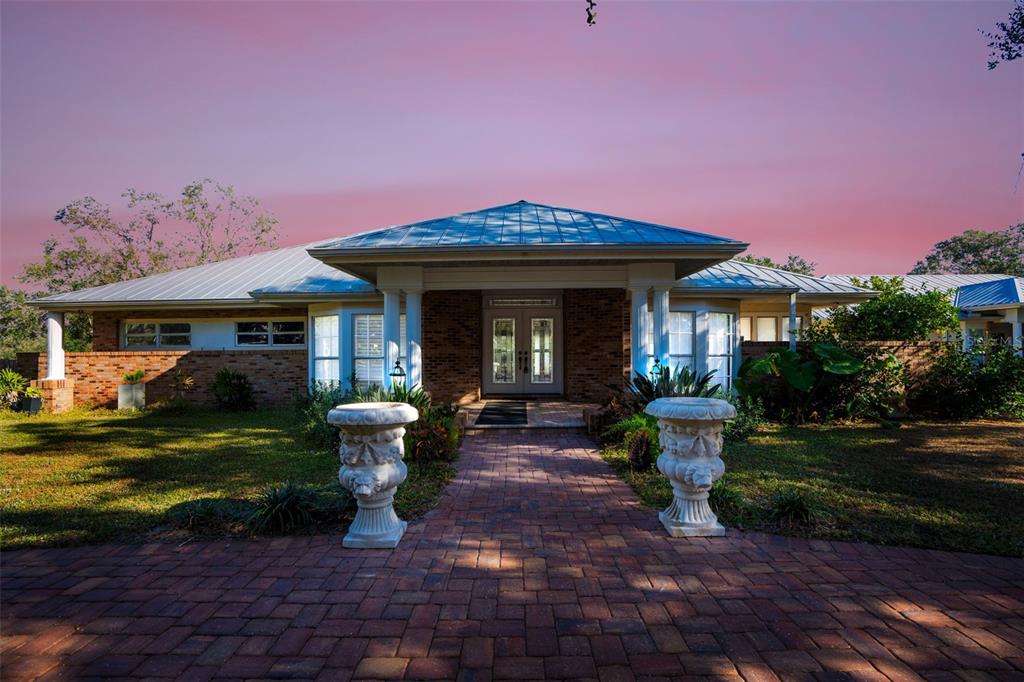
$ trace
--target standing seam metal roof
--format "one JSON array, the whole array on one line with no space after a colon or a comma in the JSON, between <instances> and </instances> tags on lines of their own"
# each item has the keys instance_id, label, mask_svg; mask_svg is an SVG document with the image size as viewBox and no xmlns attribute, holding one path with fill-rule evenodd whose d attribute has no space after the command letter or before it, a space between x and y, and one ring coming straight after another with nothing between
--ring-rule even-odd
<instances>
[{"instance_id":1,"label":"standing seam metal roof","mask_svg":"<svg viewBox=\"0 0 1024 682\"><path fill-rule=\"evenodd\" d=\"M677 228L596 213L520 201L514 203L406 225L394 226L341 238L320 245L322 249L442 247L476 247L492 245L647 245L653 244L676 245L727 245L744 243L733 239Z\"/></svg>"}]
</instances>

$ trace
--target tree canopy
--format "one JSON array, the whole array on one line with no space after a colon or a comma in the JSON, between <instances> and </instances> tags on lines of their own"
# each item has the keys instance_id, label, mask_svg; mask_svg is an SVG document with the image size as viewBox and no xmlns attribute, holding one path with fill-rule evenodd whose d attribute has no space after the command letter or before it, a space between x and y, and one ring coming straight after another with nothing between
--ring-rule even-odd
<instances>
[{"instance_id":1,"label":"tree canopy","mask_svg":"<svg viewBox=\"0 0 1024 682\"><path fill-rule=\"evenodd\" d=\"M1009 62L1022 58L1024 54L1024 0L1015 0L1014 7L1007 20L997 22L995 31L982 31L983 35L989 39L988 46L991 50L987 69L994 69L1002 62Z\"/></svg>"},{"instance_id":2,"label":"tree canopy","mask_svg":"<svg viewBox=\"0 0 1024 682\"><path fill-rule=\"evenodd\" d=\"M735 260L752 264L784 270L800 274L809 275L814 276L817 264L809 261L797 255L789 254L785 263L780 263L776 262L769 257L765 257L753 255L746 255L738 257Z\"/></svg>"},{"instance_id":3,"label":"tree canopy","mask_svg":"<svg viewBox=\"0 0 1024 682\"><path fill-rule=\"evenodd\" d=\"M910 274L1001 274L1024 276L1024 222L1009 226L1006 230L990 232L977 230L970 230L937 243L923 259L918 262Z\"/></svg>"},{"instance_id":4,"label":"tree canopy","mask_svg":"<svg viewBox=\"0 0 1024 682\"><path fill-rule=\"evenodd\" d=\"M66 228L63 235L43 241L41 259L25 266L18 279L43 296L62 293L246 255L276 246L276 219L261 210L255 197L238 195L232 186L205 179L187 184L177 198L168 199L159 194L128 189L121 195L125 204L118 211L88 195L71 202L57 211L54 220ZM40 350L44 333L40 313L27 305L28 293L5 287L0 292L0 356L8 357L19 351ZM65 347L71 350L86 350L91 340L90 316L68 314L65 325Z\"/></svg>"},{"instance_id":5,"label":"tree canopy","mask_svg":"<svg viewBox=\"0 0 1024 682\"><path fill-rule=\"evenodd\" d=\"M904 287L902 278L896 277L890 279L874 276L867 281L853 280L853 284L878 291L878 296L854 306L839 306L831 308L829 318L812 323L807 338L814 340L845 341L919 341L928 339L933 333L948 331L958 328L958 310L952 303L949 292L937 291L914 293L907 291Z\"/></svg>"}]
</instances>

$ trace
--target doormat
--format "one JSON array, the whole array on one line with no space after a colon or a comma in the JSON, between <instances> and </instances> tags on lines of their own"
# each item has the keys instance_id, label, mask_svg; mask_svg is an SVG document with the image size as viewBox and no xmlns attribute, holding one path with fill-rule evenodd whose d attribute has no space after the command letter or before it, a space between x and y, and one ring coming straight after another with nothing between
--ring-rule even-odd
<instances>
[{"instance_id":1,"label":"doormat","mask_svg":"<svg viewBox=\"0 0 1024 682\"><path fill-rule=\"evenodd\" d=\"M475 422L475 426L526 426L528 422L527 415L527 406L525 401L488 401Z\"/></svg>"}]
</instances>

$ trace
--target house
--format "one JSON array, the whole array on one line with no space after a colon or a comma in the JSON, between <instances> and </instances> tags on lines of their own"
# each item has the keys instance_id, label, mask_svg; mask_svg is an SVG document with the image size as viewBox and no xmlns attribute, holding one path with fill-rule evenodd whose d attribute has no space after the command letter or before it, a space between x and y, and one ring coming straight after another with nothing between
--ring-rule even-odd
<instances>
[{"instance_id":1,"label":"house","mask_svg":"<svg viewBox=\"0 0 1024 682\"><path fill-rule=\"evenodd\" d=\"M951 301L959 310L962 340L966 348L974 337L985 337L1002 339L1018 347L1024 347L1024 278L1000 274L950 275L878 275L884 278L900 277L906 290L913 292L935 291L949 291ZM840 284L852 284L856 281L868 281L872 275L826 275L823 279Z\"/></svg>"},{"instance_id":2,"label":"house","mask_svg":"<svg viewBox=\"0 0 1024 682\"><path fill-rule=\"evenodd\" d=\"M389 383L399 367L409 385L422 385L438 399L468 402L483 396L556 396L575 401L599 401L633 372L648 372L653 361L711 371L728 387L739 365L744 338L796 343L790 332L808 320L813 308L862 301L874 293L856 286L732 261L749 245L734 239L595 213L521 202L294 247L43 298L33 303L48 311L48 354L21 359L31 372L74 390L74 403L112 404L121 373L142 367L150 384L166 389L175 368L194 376L199 398L215 369L226 365L248 374L261 401L282 402L314 382ZM65 354L62 349L63 312L88 311L94 318L93 352Z\"/></svg>"}]
</instances>

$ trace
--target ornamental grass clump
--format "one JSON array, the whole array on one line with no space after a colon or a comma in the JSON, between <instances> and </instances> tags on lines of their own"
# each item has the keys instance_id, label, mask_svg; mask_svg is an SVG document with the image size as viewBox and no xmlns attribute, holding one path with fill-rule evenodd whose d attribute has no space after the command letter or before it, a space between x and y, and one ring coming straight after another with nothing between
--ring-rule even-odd
<instances>
[{"instance_id":1,"label":"ornamental grass clump","mask_svg":"<svg viewBox=\"0 0 1024 682\"><path fill-rule=\"evenodd\" d=\"M253 533L280 533L309 527L313 522L314 514L318 508L316 490L309 485L287 482L266 488L259 494L254 502L255 509L248 519L247 524Z\"/></svg>"},{"instance_id":2,"label":"ornamental grass clump","mask_svg":"<svg viewBox=\"0 0 1024 682\"><path fill-rule=\"evenodd\" d=\"M824 517L824 511L816 498L795 488L785 488L776 492L771 498L768 513L769 519L781 526L788 528L813 526Z\"/></svg>"}]
</instances>

